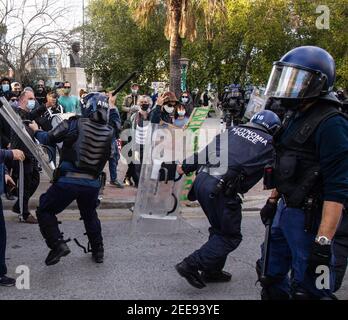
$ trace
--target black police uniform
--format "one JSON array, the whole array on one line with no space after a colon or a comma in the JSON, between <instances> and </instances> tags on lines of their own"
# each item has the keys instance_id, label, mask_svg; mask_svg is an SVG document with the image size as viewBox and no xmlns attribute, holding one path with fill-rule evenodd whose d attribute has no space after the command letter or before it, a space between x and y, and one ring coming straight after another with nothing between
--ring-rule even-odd
<instances>
[{"instance_id":1,"label":"black police uniform","mask_svg":"<svg viewBox=\"0 0 348 320\"><path fill-rule=\"evenodd\" d=\"M265 296L271 299L286 298L291 295L294 299L301 299L331 297L334 283L333 258L331 262L330 283L332 288L319 290L315 285L317 275L307 272L307 260L321 221L321 217L323 201L332 201L345 204L348 196L348 183L346 177L348 169L348 122L337 109L337 104L328 97L319 100L306 111L286 115L282 130L274 138L274 144L276 149L275 176L275 187L282 197L272 225L270 241L269 260L267 270L269 281L265 282L264 289ZM288 277L288 273L291 268L291 283Z\"/></svg>"},{"instance_id":2,"label":"black police uniform","mask_svg":"<svg viewBox=\"0 0 348 320\"><path fill-rule=\"evenodd\" d=\"M228 143L228 171L223 175L215 174L216 168L208 164L200 167L189 196L190 200L198 200L209 221L211 226L209 230L210 234L209 239L204 245L183 260L193 269L203 271L207 274L213 274L222 271L228 254L238 247L242 239L241 230L241 199L239 195L245 193L261 179L264 167L272 162L273 156L272 136L262 127L251 127L242 125L230 127L223 135L216 137L217 155L224 151L221 142L225 133L227 135ZM196 154L194 161L190 160L193 164L189 164L188 159L181 167L186 174L198 168L198 158ZM225 181L224 186L221 185L221 178ZM222 188L217 187L219 181ZM206 151L211 150L209 146Z\"/></svg>"},{"instance_id":3,"label":"black police uniform","mask_svg":"<svg viewBox=\"0 0 348 320\"><path fill-rule=\"evenodd\" d=\"M99 177L106 163L110 156L111 143L113 135L113 129L106 122L87 118L80 118L74 117L60 123L57 127L47 133L43 131L37 131L36 136L41 143L49 145L53 145L56 143L63 142L62 153L59 167L56 176L55 181L45 194L41 195L39 207L37 211L37 215L41 232L48 246L53 252L60 244L65 242L59 229L56 214L61 212L75 199L86 229L87 235L91 245L92 255L96 255L103 245L100 222L97 215L96 209L99 203L98 196L100 185ZM52 259L47 258L45 264L53 264L59 262L59 257Z\"/></svg>"}]
</instances>

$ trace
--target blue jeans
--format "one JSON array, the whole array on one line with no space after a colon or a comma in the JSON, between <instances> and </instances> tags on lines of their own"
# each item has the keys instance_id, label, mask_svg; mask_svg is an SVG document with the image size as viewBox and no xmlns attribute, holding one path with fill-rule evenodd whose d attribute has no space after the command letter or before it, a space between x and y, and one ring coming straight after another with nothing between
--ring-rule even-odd
<instances>
[{"instance_id":1,"label":"blue jeans","mask_svg":"<svg viewBox=\"0 0 348 320\"><path fill-rule=\"evenodd\" d=\"M1 277L7 273L7 269L5 261L6 245L6 230L4 217L3 213L3 209L1 199L0 197L0 277Z\"/></svg>"},{"instance_id":2,"label":"blue jeans","mask_svg":"<svg viewBox=\"0 0 348 320\"><path fill-rule=\"evenodd\" d=\"M109 167L110 177L110 181L116 181L117 177L117 170L118 162L120 158L120 156L116 140L114 140L112 147L113 153L109 159Z\"/></svg>"},{"instance_id":3,"label":"blue jeans","mask_svg":"<svg viewBox=\"0 0 348 320\"><path fill-rule=\"evenodd\" d=\"M242 240L241 229L241 199L237 196L225 197L222 192L212 199L208 196L215 188L218 181L217 179L205 173L200 173L196 178L194 185L194 190L196 197L208 219L211 226L209 230L210 235L208 241L199 249L194 252L189 256L185 260L189 265L202 271L211 272L221 271L225 265L228 254L237 248Z\"/></svg>"},{"instance_id":4,"label":"blue jeans","mask_svg":"<svg viewBox=\"0 0 348 320\"><path fill-rule=\"evenodd\" d=\"M313 233L304 231L305 221L305 215L302 209L287 208L281 200L278 206L276 215L272 224L269 251L269 260L266 274L272 278L277 280L271 285L276 291L280 290L282 292L289 294L297 288L307 293L311 296L319 298L330 296L335 283L334 278L334 272L332 266L334 266L334 254L331 262L330 273L330 283L331 289L317 289L315 285L316 278L306 271L308 265L307 261L311 251L312 246L315 240L315 234ZM316 222L318 228L320 218L319 216ZM288 274L291 269L291 279Z\"/></svg>"}]
</instances>

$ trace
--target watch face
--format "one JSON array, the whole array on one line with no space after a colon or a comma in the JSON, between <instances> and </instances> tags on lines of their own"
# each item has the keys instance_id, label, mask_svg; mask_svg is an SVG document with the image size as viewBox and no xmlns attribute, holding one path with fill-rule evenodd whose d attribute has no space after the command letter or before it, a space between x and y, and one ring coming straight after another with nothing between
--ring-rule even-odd
<instances>
[{"instance_id":1,"label":"watch face","mask_svg":"<svg viewBox=\"0 0 348 320\"><path fill-rule=\"evenodd\" d=\"M317 240L320 240L318 242L323 245L326 243L326 239L322 237L321 237Z\"/></svg>"},{"instance_id":2,"label":"watch face","mask_svg":"<svg viewBox=\"0 0 348 320\"><path fill-rule=\"evenodd\" d=\"M322 245L327 245L331 244L331 241L327 238L324 236L320 236L322 237L318 237L317 242Z\"/></svg>"}]
</instances>

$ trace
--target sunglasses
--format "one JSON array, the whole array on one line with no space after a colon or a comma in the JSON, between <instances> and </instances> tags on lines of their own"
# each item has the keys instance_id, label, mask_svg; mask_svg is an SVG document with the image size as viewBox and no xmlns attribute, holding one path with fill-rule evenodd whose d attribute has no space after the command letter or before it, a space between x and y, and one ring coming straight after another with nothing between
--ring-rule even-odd
<instances>
[{"instance_id":1,"label":"sunglasses","mask_svg":"<svg viewBox=\"0 0 348 320\"><path fill-rule=\"evenodd\" d=\"M63 88L71 89L70 88L72 87L68 86L64 86Z\"/></svg>"}]
</instances>

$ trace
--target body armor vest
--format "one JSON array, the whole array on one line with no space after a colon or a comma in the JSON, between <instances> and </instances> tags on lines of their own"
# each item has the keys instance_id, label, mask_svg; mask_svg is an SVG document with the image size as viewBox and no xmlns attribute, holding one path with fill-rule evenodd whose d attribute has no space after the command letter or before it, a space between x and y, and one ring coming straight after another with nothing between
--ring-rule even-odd
<instances>
[{"instance_id":1,"label":"body armor vest","mask_svg":"<svg viewBox=\"0 0 348 320\"><path fill-rule=\"evenodd\" d=\"M72 144L66 143L64 142L62 150L62 161L68 161L74 163L75 167L83 172L97 176L101 173L106 163L110 156L112 139L113 137L113 131L112 127L106 124L101 124L93 121L87 118L80 118L78 121L78 139Z\"/></svg>"},{"instance_id":2,"label":"body armor vest","mask_svg":"<svg viewBox=\"0 0 348 320\"><path fill-rule=\"evenodd\" d=\"M287 115L285 121L280 131L274 137L274 143L276 150L276 159L274 171L275 186L278 192L284 196L287 206L292 207L299 208L303 207L306 197L310 196L316 199L322 200L323 185L315 140L315 134L316 130L322 122L337 114L341 114L333 105L326 101L318 101L315 105L311 106L299 120L292 123L291 134L287 132L283 135L284 131L288 128L290 120L294 117Z\"/></svg>"}]
</instances>

